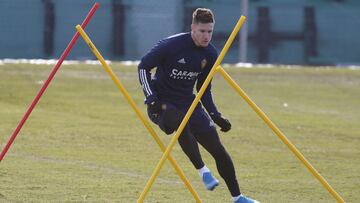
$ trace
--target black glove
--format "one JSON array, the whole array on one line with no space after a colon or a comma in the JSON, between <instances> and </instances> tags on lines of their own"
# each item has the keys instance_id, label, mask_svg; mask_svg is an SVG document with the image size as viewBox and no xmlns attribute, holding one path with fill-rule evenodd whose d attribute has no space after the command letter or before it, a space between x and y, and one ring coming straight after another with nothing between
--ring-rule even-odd
<instances>
[{"instance_id":1,"label":"black glove","mask_svg":"<svg viewBox=\"0 0 360 203\"><path fill-rule=\"evenodd\" d=\"M219 129L223 132L228 132L231 128L231 124L229 120L224 117L220 115L216 115L215 117L215 115L211 117L214 122L222 129Z\"/></svg>"},{"instance_id":2,"label":"black glove","mask_svg":"<svg viewBox=\"0 0 360 203\"><path fill-rule=\"evenodd\" d=\"M162 109L162 105L160 101L158 100L154 100L154 101L148 104L147 107L149 112L154 115L159 115L161 113Z\"/></svg>"}]
</instances>

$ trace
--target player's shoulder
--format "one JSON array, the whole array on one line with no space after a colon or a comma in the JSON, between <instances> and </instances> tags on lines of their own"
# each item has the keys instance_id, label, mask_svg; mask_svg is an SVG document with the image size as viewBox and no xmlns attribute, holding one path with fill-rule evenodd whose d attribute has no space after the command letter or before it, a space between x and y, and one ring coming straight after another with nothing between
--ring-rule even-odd
<instances>
[{"instance_id":1,"label":"player's shoulder","mask_svg":"<svg viewBox=\"0 0 360 203\"><path fill-rule=\"evenodd\" d=\"M187 33L181 33L174 35L161 39L156 46L160 48L166 52L171 53L175 52L180 49L183 49L184 47L188 47L190 35Z\"/></svg>"},{"instance_id":2,"label":"player's shoulder","mask_svg":"<svg viewBox=\"0 0 360 203\"><path fill-rule=\"evenodd\" d=\"M172 35L161 40L161 43L169 44L174 45L179 44L183 44L187 42L188 41L189 41L190 34L188 33L177 33L179 34Z\"/></svg>"},{"instance_id":3,"label":"player's shoulder","mask_svg":"<svg viewBox=\"0 0 360 203\"><path fill-rule=\"evenodd\" d=\"M190 34L191 33L185 32L184 33L180 33L172 35L164 39L173 40L180 40L186 38L188 38Z\"/></svg>"}]
</instances>

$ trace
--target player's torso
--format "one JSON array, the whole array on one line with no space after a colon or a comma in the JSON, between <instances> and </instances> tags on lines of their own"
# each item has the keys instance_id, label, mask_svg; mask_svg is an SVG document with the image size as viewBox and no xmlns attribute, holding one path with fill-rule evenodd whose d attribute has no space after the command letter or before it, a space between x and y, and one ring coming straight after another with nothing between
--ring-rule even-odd
<instances>
[{"instance_id":1,"label":"player's torso","mask_svg":"<svg viewBox=\"0 0 360 203\"><path fill-rule=\"evenodd\" d=\"M200 74L208 67L209 55L209 48L200 48L195 46L189 34L188 36L181 36L181 38L171 42L172 44L171 49L169 49L167 55L159 66L156 74L157 86L160 91L160 96L164 97L169 100L192 100L194 95L193 94L193 89L196 81Z\"/></svg>"},{"instance_id":2,"label":"player's torso","mask_svg":"<svg viewBox=\"0 0 360 203\"><path fill-rule=\"evenodd\" d=\"M163 68L168 79L174 82L190 83L194 83L199 75L204 69L207 62L207 58L205 50L201 50L194 48L186 48L179 51L170 57L165 60L163 66L166 68Z\"/></svg>"},{"instance_id":3,"label":"player's torso","mask_svg":"<svg viewBox=\"0 0 360 203\"><path fill-rule=\"evenodd\" d=\"M210 48L201 48L196 46L193 41L190 34L185 34L174 38L170 38L168 43L171 44L170 48L166 54L166 56L162 62L161 67L161 75L162 79L166 79L170 82L173 82L175 84L182 83L183 85L187 84L194 84L197 78L204 70L204 69L208 63L209 53Z\"/></svg>"}]
</instances>

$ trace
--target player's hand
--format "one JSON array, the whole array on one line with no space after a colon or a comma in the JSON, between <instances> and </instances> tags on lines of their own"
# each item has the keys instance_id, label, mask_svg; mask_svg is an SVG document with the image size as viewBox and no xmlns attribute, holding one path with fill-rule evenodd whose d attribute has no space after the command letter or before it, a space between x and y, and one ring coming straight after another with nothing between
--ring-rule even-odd
<instances>
[{"instance_id":1,"label":"player's hand","mask_svg":"<svg viewBox=\"0 0 360 203\"><path fill-rule=\"evenodd\" d=\"M150 103L147 105L148 111L152 114L160 114L162 110L162 105L160 101L158 100L154 100L154 101Z\"/></svg>"},{"instance_id":2,"label":"player's hand","mask_svg":"<svg viewBox=\"0 0 360 203\"><path fill-rule=\"evenodd\" d=\"M220 128L221 131L224 132L228 132L231 128L231 124L229 120L224 117L220 115L216 115L218 116L213 116L212 119Z\"/></svg>"}]
</instances>

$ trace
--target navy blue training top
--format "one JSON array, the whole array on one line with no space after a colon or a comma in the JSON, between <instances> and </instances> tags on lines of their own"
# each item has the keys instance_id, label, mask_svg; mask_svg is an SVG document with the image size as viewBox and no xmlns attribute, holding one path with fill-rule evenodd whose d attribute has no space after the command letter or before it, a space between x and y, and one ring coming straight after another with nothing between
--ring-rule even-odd
<instances>
[{"instance_id":1,"label":"navy blue training top","mask_svg":"<svg viewBox=\"0 0 360 203\"><path fill-rule=\"evenodd\" d=\"M196 89L199 91L217 58L217 51L211 43L206 47L199 47L195 45L190 33L181 33L161 40L144 56L142 58L138 67L139 79L146 98L145 103L148 104L157 99L161 101L166 101L181 106L190 106L195 97L193 90L196 82ZM201 99L201 102L211 116L220 114L217 110L212 98L211 89L211 83L210 83ZM150 71L155 67L157 67L154 77L152 79Z\"/></svg>"}]
</instances>

